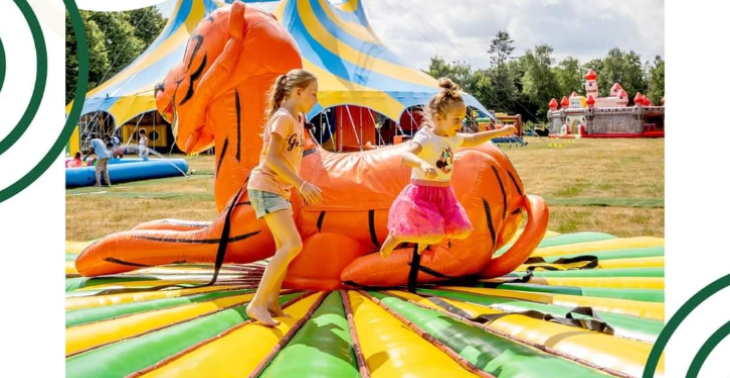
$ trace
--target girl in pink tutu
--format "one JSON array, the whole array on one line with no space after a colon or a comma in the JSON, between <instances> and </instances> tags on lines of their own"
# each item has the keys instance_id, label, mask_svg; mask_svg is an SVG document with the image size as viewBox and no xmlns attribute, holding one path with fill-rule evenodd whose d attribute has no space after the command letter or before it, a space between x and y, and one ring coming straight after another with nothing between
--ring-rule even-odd
<instances>
[{"instance_id":1,"label":"girl in pink tutu","mask_svg":"<svg viewBox=\"0 0 730 378\"><path fill-rule=\"evenodd\" d=\"M464 209L458 202L450 185L455 151L460 147L476 146L496 137L513 135L516 131L514 126L471 134L457 133L461 128L467 110L459 87L448 78L443 78L438 81L441 90L429 103L425 110L426 120L423 126L416 134L402 157L402 163L412 167L411 183L405 187L393 203L389 212L388 224L389 234L380 251L381 257L387 258L395 247L404 242L417 243L419 255L428 245L438 243L444 239L465 239L470 235L473 229Z\"/></svg>"}]
</instances>

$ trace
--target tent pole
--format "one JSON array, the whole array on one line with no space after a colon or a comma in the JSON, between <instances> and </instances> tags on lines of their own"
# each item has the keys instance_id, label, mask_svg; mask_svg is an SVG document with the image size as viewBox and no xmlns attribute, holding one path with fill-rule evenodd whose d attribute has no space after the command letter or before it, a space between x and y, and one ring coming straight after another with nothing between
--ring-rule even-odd
<instances>
[{"instance_id":1,"label":"tent pole","mask_svg":"<svg viewBox=\"0 0 730 378\"><path fill-rule=\"evenodd\" d=\"M153 133L156 133L156 124L157 112L153 112ZM157 139L153 140L153 149L156 148L156 140Z\"/></svg>"},{"instance_id":2,"label":"tent pole","mask_svg":"<svg viewBox=\"0 0 730 378\"><path fill-rule=\"evenodd\" d=\"M412 124L414 124L418 127L419 126L417 123L417 122L413 116L413 115L409 108L407 111L412 121ZM409 133L411 137L413 136L413 132L412 128L410 128Z\"/></svg>"},{"instance_id":3,"label":"tent pole","mask_svg":"<svg viewBox=\"0 0 730 378\"><path fill-rule=\"evenodd\" d=\"M380 131L383 125L382 124L380 128L376 128L378 136L378 140L379 139L381 143L379 144L383 145L385 144L385 143L382 137L381 131ZM375 116L374 118L373 113L375 112L368 110L372 121L373 121L374 128L376 124Z\"/></svg>"},{"instance_id":4,"label":"tent pole","mask_svg":"<svg viewBox=\"0 0 730 378\"><path fill-rule=\"evenodd\" d=\"M349 107L349 105L346 105L346 107L352 128L357 141L359 147L361 152L363 149L363 148L360 137L358 139L357 130L354 124L354 120L351 114Z\"/></svg>"},{"instance_id":5,"label":"tent pole","mask_svg":"<svg viewBox=\"0 0 730 378\"><path fill-rule=\"evenodd\" d=\"M365 144L363 134L363 129L362 116L363 108L361 107L359 107L360 122L359 127L360 125L360 140L363 142L360 144ZM361 145L361 147L361 152L363 149Z\"/></svg>"},{"instance_id":6,"label":"tent pole","mask_svg":"<svg viewBox=\"0 0 730 378\"><path fill-rule=\"evenodd\" d=\"M329 118L326 114L325 116L325 118L327 125L327 129L331 139L335 137L334 136L332 133L331 126L329 123ZM336 140L333 140L333 144L335 141Z\"/></svg>"}]
</instances>

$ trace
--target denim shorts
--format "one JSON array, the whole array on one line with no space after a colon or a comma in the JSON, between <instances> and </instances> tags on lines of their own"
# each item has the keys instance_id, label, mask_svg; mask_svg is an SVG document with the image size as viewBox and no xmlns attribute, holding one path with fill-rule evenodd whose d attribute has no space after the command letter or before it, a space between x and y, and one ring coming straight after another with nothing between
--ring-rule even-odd
<instances>
[{"instance_id":1,"label":"denim shorts","mask_svg":"<svg viewBox=\"0 0 730 378\"><path fill-rule=\"evenodd\" d=\"M266 215L274 212L288 209L292 209L291 202L279 195L274 193L250 189L249 188L248 192L252 207L254 208L257 219L261 219Z\"/></svg>"}]
</instances>

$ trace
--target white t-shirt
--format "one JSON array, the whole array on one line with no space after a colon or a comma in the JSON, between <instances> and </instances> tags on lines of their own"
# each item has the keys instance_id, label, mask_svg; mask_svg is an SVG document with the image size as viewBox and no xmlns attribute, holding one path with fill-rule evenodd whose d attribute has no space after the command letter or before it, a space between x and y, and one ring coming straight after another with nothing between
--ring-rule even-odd
<instances>
[{"instance_id":1,"label":"white t-shirt","mask_svg":"<svg viewBox=\"0 0 730 378\"><path fill-rule=\"evenodd\" d=\"M453 169L454 155L456 151L463 143L463 137L458 134L452 137L444 137L436 135L430 127L424 126L415 135L411 143L417 143L422 147L422 151L417 156L430 164L436 169L438 176L434 179L428 179L423 171L419 168L412 168L411 179L433 181L450 182Z\"/></svg>"}]
</instances>

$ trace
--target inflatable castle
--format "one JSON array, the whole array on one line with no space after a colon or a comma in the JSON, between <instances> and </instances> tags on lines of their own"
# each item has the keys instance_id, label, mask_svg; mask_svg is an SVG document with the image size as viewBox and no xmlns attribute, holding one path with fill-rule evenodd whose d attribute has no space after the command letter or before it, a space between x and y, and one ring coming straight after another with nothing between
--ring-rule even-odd
<instances>
[{"instance_id":1,"label":"inflatable castle","mask_svg":"<svg viewBox=\"0 0 730 378\"><path fill-rule=\"evenodd\" d=\"M612 86L609 97L599 97L597 75L593 70L589 70L585 77L586 96L580 96L574 91L569 98L564 96L559 105L556 99L551 99L547 116L549 121L550 136L560 138L574 138L578 137L601 138L664 137L664 98L661 106L656 106L645 96L638 91L634 97L633 106L629 106L628 94L618 82Z\"/></svg>"}]
</instances>

